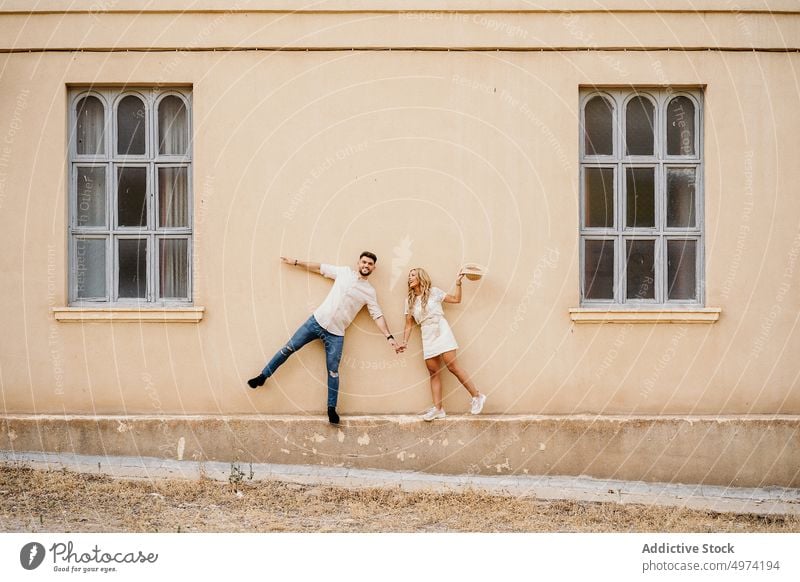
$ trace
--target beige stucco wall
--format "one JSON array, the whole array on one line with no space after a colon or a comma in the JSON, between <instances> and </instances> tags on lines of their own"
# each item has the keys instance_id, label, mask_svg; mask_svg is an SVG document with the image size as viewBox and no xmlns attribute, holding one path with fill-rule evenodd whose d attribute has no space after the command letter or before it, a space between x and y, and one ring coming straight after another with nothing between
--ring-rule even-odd
<instances>
[{"instance_id":1,"label":"beige stucco wall","mask_svg":"<svg viewBox=\"0 0 800 582\"><path fill-rule=\"evenodd\" d=\"M131 15L102 13L0 16L2 48L35 50L0 54L0 296L2 300L0 378L5 413L292 413L323 410L325 372L321 347L308 347L283 368L265 389L253 392L243 385L324 297L330 282L278 264L280 255L352 265L363 248L375 251L380 259L373 280L392 331L401 333L405 272L412 266L426 266L438 286L449 287L461 261L487 264L489 277L464 286L465 302L446 311L461 345L460 361L490 398L487 412L559 414L799 414L800 211L798 150L800 130L800 17L796 14L582 14L578 22L556 14L495 14L528 34L488 26L404 15L217 13ZM199 324L57 323L49 309L66 305L66 162L68 84L189 84L193 86L195 303L207 309ZM722 308L717 324L574 325L567 310L579 305L578 238L578 90L586 84L704 86L706 306ZM341 409L349 413L415 412L429 405L428 381L416 331L407 354L395 356L364 311L348 331L342 368ZM383 46L546 48L514 51L378 50L203 50L207 47L278 47L288 44L313 48ZM597 47L657 48L663 45L736 48L755 46L772 51L584 50ZM446 404L454 413L467 409L466 394L450 376L445 382ZM176 44L186 52L123 51ZM75 47L115 48L93 52L39 50Z\"/></svg>"}]
</instances>

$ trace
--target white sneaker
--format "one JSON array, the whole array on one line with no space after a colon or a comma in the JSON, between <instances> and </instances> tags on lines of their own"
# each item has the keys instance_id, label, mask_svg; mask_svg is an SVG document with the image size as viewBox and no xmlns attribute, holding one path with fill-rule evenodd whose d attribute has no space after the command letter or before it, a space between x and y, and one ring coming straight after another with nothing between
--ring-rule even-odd
<instances>
[{"instance_id":1,"label":"white sneaker","mask_svg":"<svg viewBox=\"0 0 800 582\"><path fill-rule=\"evenodd\" d=\"M486 400L486 395L480 393L477 397L473 397L471 403L471 414L475 415L480 414L483 408L484 404Z\"/></svg>"},{"instance_id":2,"label":"white sneaker","mask_svg":"<svg viewBox=\"0 0 800 582\"><path fill-rule=\"evenodd\" d=\"M433 407L423 416L423 421L432 421L436 419L442 419L446 417L446 414L444 410Z\"/></svg>"}]
</instances>

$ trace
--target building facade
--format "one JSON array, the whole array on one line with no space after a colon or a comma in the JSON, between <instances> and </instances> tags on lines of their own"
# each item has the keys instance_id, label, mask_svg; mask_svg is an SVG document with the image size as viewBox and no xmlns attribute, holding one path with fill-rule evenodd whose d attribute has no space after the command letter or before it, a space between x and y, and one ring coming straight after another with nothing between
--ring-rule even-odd
<instances>
[{"instance_id":1,"label":"building facade","mask_svg":"<svg viewBox=\"0 0 800 582\"><path fill-rule=\"evenodd\" d=\"M341 368L340 413L357 416L386 439L363 465L400 466L396 455L445 430L464 431L445 453L408 468L454 471L484 457L509 435L523 436L481 471L514 457L508 470L724 483L798 485L800 254L800 164L800 14L794 1L670 0L632 11L627 3L490 1L382 2L331 0L303 9L279 0L227 2L61 2L7 2L0 9L0 218L3 228L0 378L6 424L1 449L54 449L65 434L84 434L75 450L159 452L197 458L234 456L316 463L306 429L264 429L258 418L281 424L324 412L325 364L321 346L311 346L292 358L262 390L250 391L245 384L325 296L330 282L280 263L280 256L353 266L364 249L379 255L372 280L391 331L401 335L407 270L424 266L437 286L449 290L462 263L485 265L487 276L464 285L464 302L445 308L460 345L459 358L488 399L485 420L454 419L451 427L382 428L376 417L414 414L429 405L430 393L417 330L406 354L396 355L364 311L348 330ZM454 417L468 409L467 395L450 376L445 383L445 405ZM323 435L332 448L323 462L342 462L360 432L345 441ZM482 452L447 465L456 441L475 437ZM287 454L253 451L273 434L298 442ZM664 469L655 470L646 458L660 451ZM509 431L505 437L479 439L492 430ZM226 434L218 451L210 434ZM591 437L588 450L569 444Z\"/></svg>"}]
</instances>

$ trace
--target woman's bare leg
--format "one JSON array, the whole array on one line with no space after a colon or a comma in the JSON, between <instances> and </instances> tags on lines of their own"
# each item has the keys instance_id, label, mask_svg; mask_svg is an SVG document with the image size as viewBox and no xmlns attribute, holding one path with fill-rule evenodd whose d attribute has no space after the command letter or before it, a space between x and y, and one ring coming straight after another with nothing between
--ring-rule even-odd
<instances>
[{"instance_id":1,"label":"woman's bare leg","mask_svg":"<svg viewBox=\"0 0 800 582\"><path fill-rule=\"evenodd\" d=\"M470 394L473 398L480 394L479 393L474 384L469 378L462 368L459 366L456 355L456 349L443 354L441 356L449 371L454 375Z\"/></svg>"},{"instance_id":2,"label":"woman's bare leg","mask_svg":"<svg viewBox=\"0 0 800 582\"><path fill-rule=\"evenodd\" d=\"M438 409L442 409L442 388L440 375L442 366L442 360L441 356L436 356L436 357L424 360L429 373L433 402L434 406Z\"/></svg>"}]
</instances>

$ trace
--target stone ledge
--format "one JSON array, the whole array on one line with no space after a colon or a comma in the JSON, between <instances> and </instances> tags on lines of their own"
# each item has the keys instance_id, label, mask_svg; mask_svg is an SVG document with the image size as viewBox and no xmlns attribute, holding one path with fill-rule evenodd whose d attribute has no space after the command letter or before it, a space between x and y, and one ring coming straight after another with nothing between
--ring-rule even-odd
<instances>
[{"instance_id":1,"label":"stone ledge","mask_svg":"<svg viewBox=\"0 0 800 582\"><path fill-rule=\"evenodd\" d=\"M233 462L323 466L347 469L375 469L436 474L514 476L586 476L600 479L745 487L800 487L800 415L701 416L501 416L449 416L446 420L427 423L414 416L345 416L340 427L332 427L323 416L65 416L1 415L0 450L68 454L143 457L204 462Z\"/></svg>"}]
</instances>

